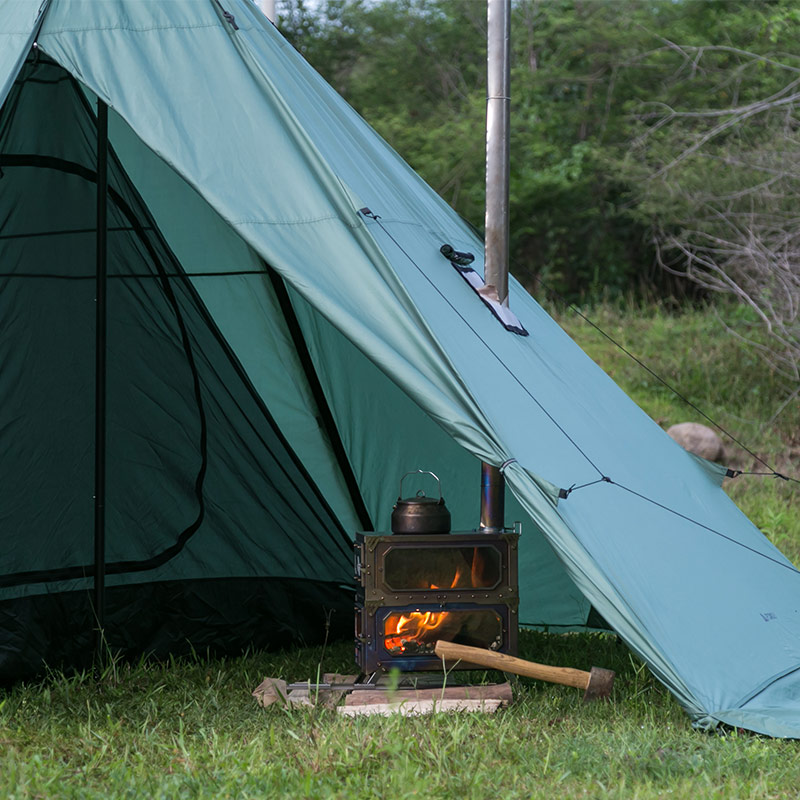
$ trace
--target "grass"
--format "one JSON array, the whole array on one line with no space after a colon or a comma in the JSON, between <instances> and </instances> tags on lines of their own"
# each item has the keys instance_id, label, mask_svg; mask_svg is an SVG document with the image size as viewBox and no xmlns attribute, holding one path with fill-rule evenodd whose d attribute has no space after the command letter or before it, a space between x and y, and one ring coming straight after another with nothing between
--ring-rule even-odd
<instances>
[{"instance_id":1,"label":"grass","mask_svg":"<svg viewBox=\"0 0 800 800\"><path fill-rule=\"evenodd\" d=\"M730 731L721 736L694 731L681 707L614 635L551 635L522 632L520 655L533 660L585 669L594 664L618 672L612 703L584 705L577 690L520 679L513 707L495 715L439 715L423 718L342 718L328 709L259 708L249 692L266 676L305 681L322 671L353 671L350 643L315 649L253 654L230 660L197 659L167 663L113 664L99 682L86 675L51 675L40 682L0 691L0 796L7 798L392 798L653 798L796 798L800 781L799 744ZM788 406L767 426L791 390L763 361L731 340L711 315L700 311L672 315L662 308L616 310L602 305L588 315L759 454L797 475L799 405ZM559 320L589 353L662 425L700 418L576 316L564 314ZM797 485L743 475L727 486L732 496L772 540L797 563L800 558L800 496ZM475 673L474 681L498 680L497 673ZM731 457L746 462L746 455L732 447Z\"/></svg>"},{"instance_id":2,"label":"grass","mask_svg":"<svg viewBox=\"0 0 800 800\"><path fill-rule=\"evenodd\" d=\"M729 331L743 335L758 335L751 329L752 321L736 309L709 310L696 309L674 314L661 305L632 306L621 312L609 304L581 310L595 324L636 356L692 403L762 456L781 456L786 449L800 444L800 401L780 408L797 386L770 367L759 351L745 345ZM600 364L629 395L656 420L666 426L684 421L709 422L575 313L555 310L559 322L591 357Z\"/></svg>"},{"instance_id":3,"label":"grass","mask_svg":"<svg viewBox=\"0 0 800 800\"><path fill-rule=\"evenodd\" d=\"M260 709L248 692L267 674L300 681L316 673L321 651L310 649L216 661L203 660L115 667L99 683L84 674L70 678L55 675L38 684L18 687L2 696L0 711L0 795L9 798L226 798L298 797L317 798L513 798L600 797L605 798L794 797L800 776L795 744L733 732L723 736L695 732L674 700L613 636L551 636L529 632L522 635L522 656L586 668L588 658L618 671L613 702L584 705L577 690L521 679L514 707L495 715L439 715L423 718L342 718L329 709ZM328 647L323 668L327 670L351 670L349 644ZM472 679L497 679L496 673L476 673Z\"/></svg>"}]
</instances>

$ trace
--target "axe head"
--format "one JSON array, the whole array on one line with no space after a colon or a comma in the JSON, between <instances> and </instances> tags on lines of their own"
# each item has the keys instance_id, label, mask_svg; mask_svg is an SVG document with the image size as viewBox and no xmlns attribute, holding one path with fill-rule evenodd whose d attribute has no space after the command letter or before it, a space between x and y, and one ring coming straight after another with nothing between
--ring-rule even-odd
<instances>
[{"instance_id":1,"label":"axe head","mask_svg":"<svg viewBox=\"0 0 800 800\"><path fill-rule=\"evenodd\" d=\"M592 667L584 696L584 702L588 702L596 699L608 699L612 689L615 675L614 671L596 667Z\"/></svg>"}]
</instances>

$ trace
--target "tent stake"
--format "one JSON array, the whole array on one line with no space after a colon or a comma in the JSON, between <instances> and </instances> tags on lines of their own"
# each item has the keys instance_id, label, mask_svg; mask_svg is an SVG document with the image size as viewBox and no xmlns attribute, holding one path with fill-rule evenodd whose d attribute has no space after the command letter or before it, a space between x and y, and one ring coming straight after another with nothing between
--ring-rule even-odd
<instances>
[{"instance_id":1,"label":"tent stake","mask_svg":"<svg viewBox=\"0 0 800 800\"><path fill-rule=\"evenodd\" d=\"M105 569L105 494L106 472L106 402L107 260L108 122L108 105L98 98L97 105L97 219L96 242L96 332L95 414L94 539L94 653L95 669L99 670L104 660Z\"/></svg>"},{"instance_id":2,"label":"tent stake","mask_svg":"<svg viewBox=\"0 0 800 800\"><path fill-rule=\"evenodd\" d=\"M508 306L509 200L509 147L510 105L510 0L487 0L487 81L485 239L485 283L496 288L499 301ZM504 529L504 478L498 467L482 462L480 530L486 532L496 532Z\"/></svg>"}]
</instances>

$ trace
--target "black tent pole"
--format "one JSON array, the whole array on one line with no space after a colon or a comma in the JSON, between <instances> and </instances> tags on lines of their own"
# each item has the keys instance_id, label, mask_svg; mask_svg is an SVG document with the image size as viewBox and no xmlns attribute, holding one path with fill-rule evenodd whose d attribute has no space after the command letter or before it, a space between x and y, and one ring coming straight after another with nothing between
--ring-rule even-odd
<instances>
[{"instance_id":1,"label":"black tent pole","mask_svg":"<svg viewBox=\"0 0 800 800\"><path fill-rule=\"evenodd\" d=\"M108 120L108 106L98 98L97 105L97 211L96 244L96 349L95 400L95 484L94 507L95 512L94 541L94 646L95 668L99 669L104 659L105 573L105 498L106 466L106 398L107 266Z\"/></svg>"}]
</instances>

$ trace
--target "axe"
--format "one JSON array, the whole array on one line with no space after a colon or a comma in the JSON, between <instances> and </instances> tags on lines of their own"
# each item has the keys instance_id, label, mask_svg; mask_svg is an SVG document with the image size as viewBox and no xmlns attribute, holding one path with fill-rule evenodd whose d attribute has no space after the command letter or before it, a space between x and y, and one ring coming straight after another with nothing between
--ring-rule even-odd
<instances>
[{"instance_id":1,"label":"axe","mask_svg":"<svg viewBox=\"0 0 800 800\"><path fill-rule=\"evenodd\" d=\"M613 684L615 673L610 670L594 667L588 672L572 668L556 667L532 662L487 649L462 645L440 640L435 644L435 654L448 661L462 660L471 664L577 688L584 690L584 701L609 697Z\"/></svg>"}]
</instances>

